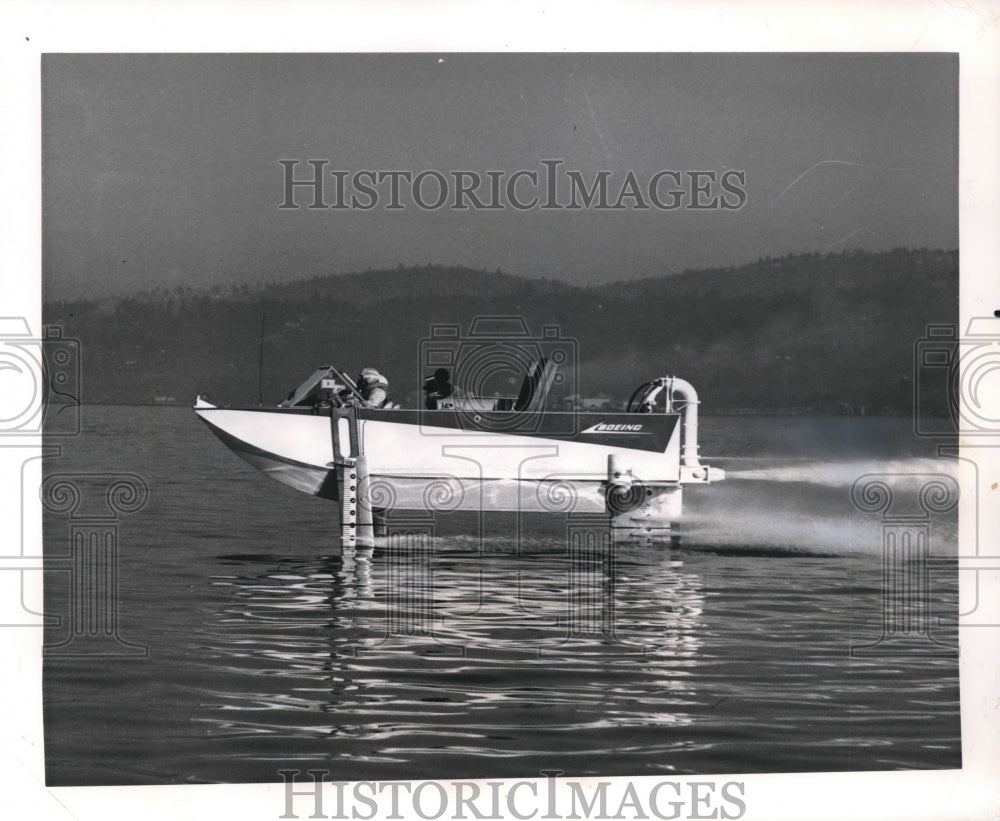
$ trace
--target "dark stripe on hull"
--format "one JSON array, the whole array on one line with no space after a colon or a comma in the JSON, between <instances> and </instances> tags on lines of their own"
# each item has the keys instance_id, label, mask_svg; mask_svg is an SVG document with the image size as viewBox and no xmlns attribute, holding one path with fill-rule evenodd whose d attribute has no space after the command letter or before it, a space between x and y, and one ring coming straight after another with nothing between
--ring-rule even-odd
<instances>
[{"instance_id":1,"label":"dark stripe on hull","mask_svg":"<svg viewBox=\"0 0 1000 821\"><path fill-rule=\"evenodd\" d=\"M664 452L680 420L679 414L630 414L622 412L599 413L551 412L531 413L401 409L393 410L357 409L358 418L367 421L377 421L423 428L445 429L469 433L504 434L559 441L574 441L587 444L603 445L617 449ZM329 411L315 408L225 408L263 413L315 416L329 416Z\"/></svg>"}]
</instances>

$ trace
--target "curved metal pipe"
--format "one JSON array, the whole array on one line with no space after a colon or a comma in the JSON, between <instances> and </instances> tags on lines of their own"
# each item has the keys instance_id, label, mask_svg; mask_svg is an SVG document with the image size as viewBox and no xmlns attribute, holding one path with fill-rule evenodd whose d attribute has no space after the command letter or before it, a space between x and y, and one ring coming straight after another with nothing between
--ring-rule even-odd
<instances>
[{"instance_id":1,"label":"curved metal pipe","mask_svg":"<svg viewBox=\"0 0 1000 821\"><path fill-rule=\"evenodd\" d=\"M678 377L672 377L669 381L668 394L672 399L674 394L678 394L685 402L684 414L682 418L682 460L684 465L690 467L700 467L698 455L698 408L699 402L696 390L688 381Z\"/></svg>"}]
</instances>

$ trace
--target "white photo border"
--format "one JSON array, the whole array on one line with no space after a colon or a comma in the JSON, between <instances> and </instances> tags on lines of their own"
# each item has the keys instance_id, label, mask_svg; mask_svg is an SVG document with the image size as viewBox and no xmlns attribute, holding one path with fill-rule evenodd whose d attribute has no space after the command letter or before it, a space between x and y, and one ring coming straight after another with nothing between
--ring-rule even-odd
<instances>
[{"instance_id":1,"label":"white photo border","mask_svg":"<svg viewBox=\"0 0 1000 821\"><path fill-rule=\"evenodd\" d=\"M41 165L40 70L42 53L123 52L595 51L956 52L960 55L961 324L1000 308L1000 94L1000 2L987 2L771 3L605 3L313 2L29 2L0 3L0 181L0 265L4 316L26 316L33 332L41 329ZM963 769L947 771L737 776L745 785L746 819L940 819L996 816L1000 808L1000 625L963 619L960 629ZM0 775L7 818L278 819L285 805L281 784L183 787L45 788L42 732L40 626L6 629L1 678L5 703ZM960 511L960 533L979 533L988 545L1000 534L1000 510L989 486L1000 477L1000 449L972 448L964 454L975 461L981 483L979 521L966 505ZM10 543L9 523L18 522L21 473L11 474L9 460L0 463L2 533ZM959 565L976 571L979 593L1000 591L1000 560L979 568L973 562ZM40 521L25 523L24 555L41 556ZM962 613L972 608L976 590L962 582ZM723 782L726 775L676 779ZM41 572L23 574L32 583L41 585ZM960 560L975 558L962 541Z\"/></svg>"}]
</instances>

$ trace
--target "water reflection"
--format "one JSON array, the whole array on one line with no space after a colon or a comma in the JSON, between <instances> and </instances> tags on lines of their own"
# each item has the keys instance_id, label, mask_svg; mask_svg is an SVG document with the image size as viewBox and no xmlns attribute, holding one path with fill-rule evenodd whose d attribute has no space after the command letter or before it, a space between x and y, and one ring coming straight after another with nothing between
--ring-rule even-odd
<instances>
[{"instance_id":1,"label":"water reflection","mask_svg":"<svg viewBox=\"0 0 1000 821\"><path fill-rule=\"evenodd\" d=\"M219 686L204 692L200 717L213 735L270 734L293 737L365 739L371 760L463 749L466 755L496 756L562 750L567 732L596 752L614 747L603 728L689 724L694 695L690 668L697 663L705 595L700 577L666 548L612 548L606 539L539 539L529 542L498 537L486 541L486 549L471 551L459 540L432 538L388 541L373 549L348 549L339 557L302 558L221 556L212 583L219 597L200 634L209 664L220 673Z\"/></svg>"}]
</instances>

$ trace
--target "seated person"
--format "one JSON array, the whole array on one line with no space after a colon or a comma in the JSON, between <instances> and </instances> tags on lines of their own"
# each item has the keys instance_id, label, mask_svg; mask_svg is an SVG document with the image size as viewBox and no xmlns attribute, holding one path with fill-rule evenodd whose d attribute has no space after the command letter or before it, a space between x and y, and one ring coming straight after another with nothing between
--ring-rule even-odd
<instances>
[{"instance_id":1,"label":"seated person","mask_svg":"<svg viewBox=\"0 0 1000 821\"><path fill-rule=\"evenodd\" d=\"M440 400L453 396L453 387L450 382L450 375L448 370L444 368L438 368L432 377L428 377L423 384L423 389L425 393L425 407L428 409L434 409L438 408Z\"/></svg>"},{"instance_id":2,"label":"seated person","mask_svg":"<svg viewBox=\"0 0 1000 821\"><path fill-rule=\"evenodd\" d=\"M360 373L356 381L357 391L361 398L348 389L343 391L341 395L345 404L371 408L389 408L394 407L387 399L388 380L376 369L371 367L365 367Z\"/></svg>"},{"instance_id":3,"label":"seated person","mask_svg":"<svg viewBox=\"0 0 1000 821\"><path fill-rule=\"evenodd\" d=\"M357 387L369 408L382 408L387 401L388 380L376 369L372 367L364 367L360 373L357 382Z\"/></svg>"}]
</instances>

